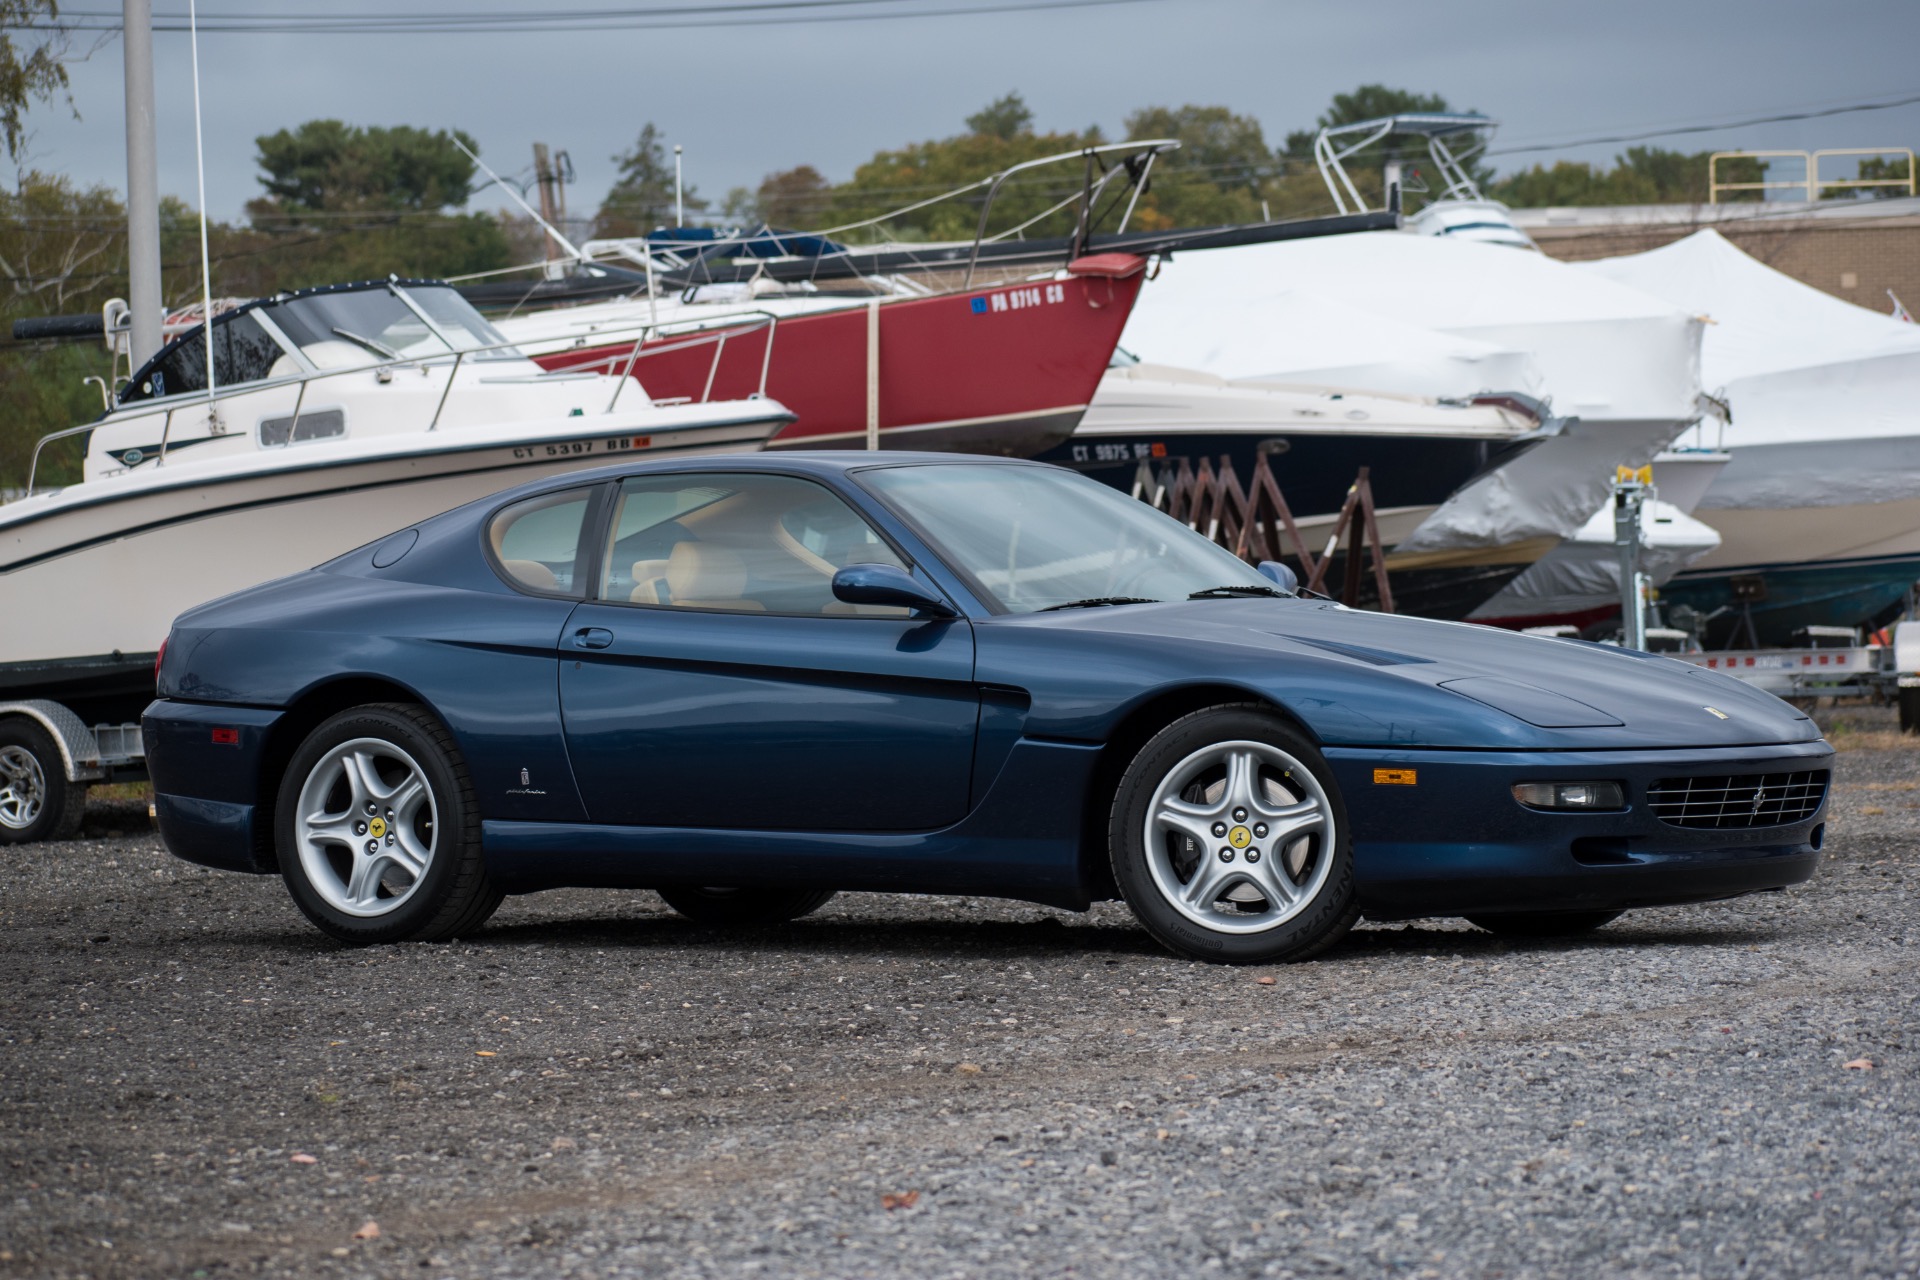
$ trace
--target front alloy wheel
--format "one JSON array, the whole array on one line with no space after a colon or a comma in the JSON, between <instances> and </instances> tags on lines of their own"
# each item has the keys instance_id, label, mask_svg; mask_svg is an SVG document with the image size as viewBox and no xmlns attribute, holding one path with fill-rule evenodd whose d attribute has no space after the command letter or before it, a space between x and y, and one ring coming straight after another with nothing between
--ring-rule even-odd
<instances>
[{"instance_id":1,"label":"front alloy wheel","mask_svg":"<svg viewBox=\"0 0 1920 1280\"><path fill-rule=\"evenodd\" d=\"M1349 928L1357 916L1343 809L1330 775L1313 745L1275 714L1257 706L1226 706L1193 713L1160 732L1141 750L1120 780L1111 833L1115 876L1127 901L1150 932L1175 950L1206 959L1246 962L1304 958L1327 947Z\"/></svg>"}]
</instances>

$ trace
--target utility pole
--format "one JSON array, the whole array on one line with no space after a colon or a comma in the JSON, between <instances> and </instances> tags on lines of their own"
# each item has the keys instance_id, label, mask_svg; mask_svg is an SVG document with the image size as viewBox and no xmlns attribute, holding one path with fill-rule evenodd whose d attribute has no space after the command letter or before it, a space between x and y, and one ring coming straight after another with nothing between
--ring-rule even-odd
<instances>
[{"instance_id":1,"label":"utility pole","mask_svg":"<svg viewBox=\"0 0 1920 1280\"><path fill-rule=\"evenodd\" d=\"M127 194L131 368L137 369L162 346L163 308L159 235L153 54L150 0L123 0L126 137L128 176Z\"/></svg>"},{"instance_id":2,"label":"utility pole","mask_svg":"<svg viewBox=\"0 0 1920 1280\"><path fill-rule=\"evenodd\" d=\"M555 207L554 191L556 184L548 146L542 142L534 142L533 147L535 172L541 216L547 223L558 226L561 217ZM557 247L551 237L545 237L546 259L550 263L556 255Z\"/></svg>"},{"instance_id":3,"label":"utility pole","mask_svg":"<svg viewBox=\"0 0 1920 1280\"><path fill-rule=\"evenodd\" d=\"M675 189L676 227L684 226L684 215L682 173L682 146L678 144L674 145L675 168Z\"/></svg>"}]
</instances>

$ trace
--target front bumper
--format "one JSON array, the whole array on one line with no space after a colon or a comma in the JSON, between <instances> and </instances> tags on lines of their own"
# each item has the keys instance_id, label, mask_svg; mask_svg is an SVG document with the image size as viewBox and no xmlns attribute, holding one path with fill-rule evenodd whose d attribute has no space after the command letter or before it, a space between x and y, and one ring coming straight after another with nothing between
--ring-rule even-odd
<instances>
[{"instance_id":1,"label":"front bumper","mask_svg":"<svg viewBox=\"0 0 1920 1280\"><path fill-rule=\"evenodd\" d=\"M1681 776L1765 774L1831 768L1832 748L1821 741L1777 746L1673 751L1518 752L1431 751L1331 748L1326 753L1348 811L1360 905L1373 920L1525 911L1618 910L1712 900L1786 887L1809 879L1817 866L1828 802L1803 820L1774 826L1721 829L1685 828L1663 822L1648 808L1647 791L1654 780ZM1542 812L1523 808L1510 794L1513 782L1604 780L1623 783L1629 807L1613 813ZM1414 784L1375 782L1375 770L1414 771Z\"/></svg>"}]
</instances>

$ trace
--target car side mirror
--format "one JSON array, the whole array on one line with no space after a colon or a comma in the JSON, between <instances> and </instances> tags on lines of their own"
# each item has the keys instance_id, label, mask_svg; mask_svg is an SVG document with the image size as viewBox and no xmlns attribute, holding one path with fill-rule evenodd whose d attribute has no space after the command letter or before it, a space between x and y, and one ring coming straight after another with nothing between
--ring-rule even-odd
<instances>
[{"instance_id":1,"label":"car side mirror","mask_svg":"<svg viewBox=\"0 0 1920 1280\"><path fill-rule=\"evenodd\" d=\"M1269 560L1260 562L1256 571L1277 585L1280 589L1290 593L1297 593L1299 586L1298 577L1294 570L1281 562Z\"/></svg>"},{"instance_id":2,"label":"car side mirror","mask_svg":"<svg viewBox=\"0 0 1920 1280\"><path fill-rule=\"evenodd\" d=\"M846 566L835 573L832 580L832 590L836 599L846 603L904 607L935 618L953 618L957 612L942 598L916 581L908 572L894 565L869 563Z\"/></svg>"}]
</instances>

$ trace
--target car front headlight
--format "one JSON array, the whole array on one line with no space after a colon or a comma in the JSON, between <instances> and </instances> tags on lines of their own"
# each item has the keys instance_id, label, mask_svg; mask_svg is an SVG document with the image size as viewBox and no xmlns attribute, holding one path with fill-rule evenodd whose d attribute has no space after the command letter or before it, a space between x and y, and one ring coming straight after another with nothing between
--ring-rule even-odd
<instances>
[{"instance_id":1,"label":"car front headlight","mask_svg":"<svg viewBox=\"0 0 1920 1280\"><path fill-rule=\"evenodd\" d=\"M1623 790L1619 783L1608 781L1582 781L1578 782L1523 782L1514 784L1511 792L1521 805L1532 809L1563 811L1595 811L1618 810L1626 807Z\"/></svg>"}]
</instances>

